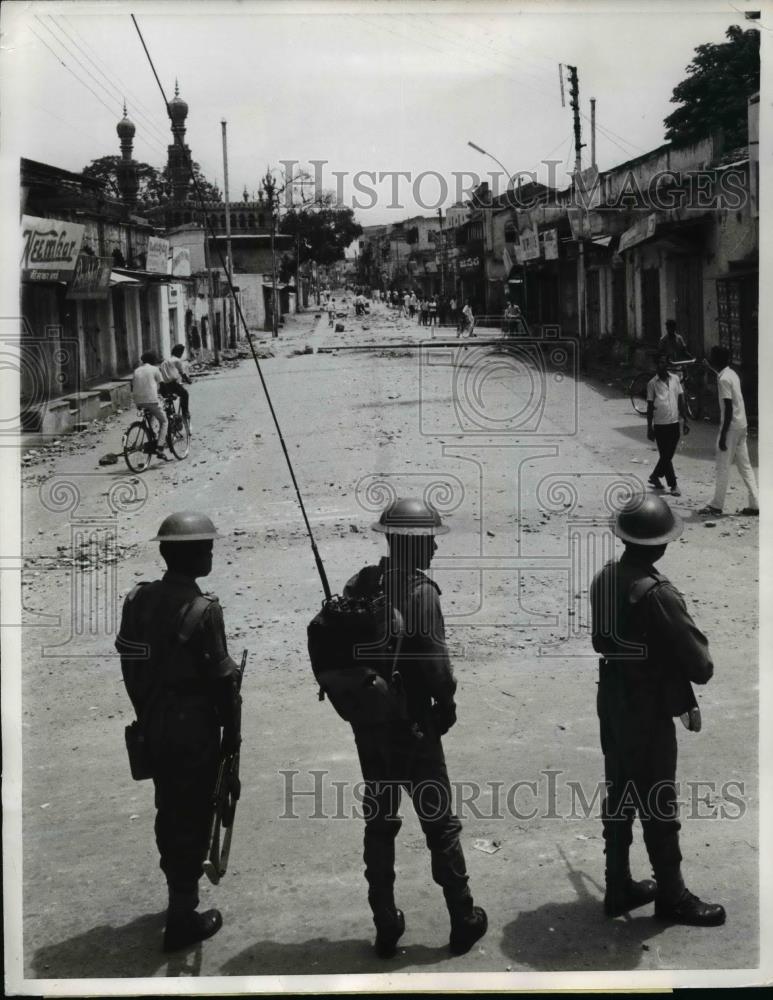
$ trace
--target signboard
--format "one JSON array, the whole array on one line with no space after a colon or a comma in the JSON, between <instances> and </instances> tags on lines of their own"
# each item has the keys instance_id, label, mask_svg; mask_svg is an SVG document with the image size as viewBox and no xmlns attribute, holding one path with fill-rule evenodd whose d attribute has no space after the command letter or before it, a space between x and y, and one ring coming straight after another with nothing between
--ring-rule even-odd
<instances>
[{"instance_id":1,"label":"signboard","mask_svg":"<svg viewBox=\"0 0 773 1000\"><path fill-rule=\"evenodd\" d=\"M168 274L167 264L169 249L169 241L151 236L148 240L146 263L146 271L151 272L164 274Z\"/></svg>"},{"instance_id":2,"label":"signboard","mask_svg":"<svg viewBox=\"0 0 773 1000\"><path fill-rule=\"evenodd\" d=\"M472 256L464 258L460 258L458 264L460 271L464 271L468 272L480 269L481 265L481 258L477 256Z\"/></svg>"},{"instance_id":3,"label":"signboard","mask_svg":"<svg viewBox=\"0 0 773 1000\"><path fill-rule=\"evenodd\" d=\"M171 270L172 275L181 276L191 276L191 256L189 247L174 247L172 251Z\"/></svg>"},{"instance_id":4,"label":"signboard","mask_svg":"<svg viewBox=\"0 0 773 1000\"><path fill-rule=\"evenodd\" d=\"M539 259L541 255L540 250L539 238L536 230L527 229L522 232L520 236L520 245L524 261Z\"/></svg>"},{"instance_id":5,"label":"signboard","mask_svg":"<svg viewBox=\"0 0 773 1000\"><path fill-rule=\"evenodd\" d=\"M621 234L617 253L622 253L645 240L654 236L657 224L657 216L654 212L645 219L642 219Z\"/></svg>"},{"instance_id":6,"label":"signboard","mask_svg":"<svg viewBox=\"0 0 773 1000\"><path fill-rule=\"evenodd\" d=\"M551 229L546 231L542 234L542 238L544 250L544 256L546 260L556 260L559 258L558 241L558 236L557 229Z\"/></svg>"},{"instance_id":7,"label":"signboard","mask_svg":"<svg viewBox=\"0 0 773 1000\"><path fill-rule=\"evenodd\" d=\"M83 225L49 219L38 218L24 215L22 219L22 238L23 244L21 262L22 279L28 281L56 281L67 282L73 277L85 229Z\"/></svg>"},{"instance_id":8,"label":"signboard","mask_svg":"<svg viewBox=\"0 0 773 1000\"><path fill-rule=\"evenodd\" d=\"M112 258L104 258L82 253L78 257L75 272L71 283L68 288L66 298L71 299L83 300L88 299L103 299L107 297L110 285L110 278L112 266Z\"/></svg>"}]
</instances>

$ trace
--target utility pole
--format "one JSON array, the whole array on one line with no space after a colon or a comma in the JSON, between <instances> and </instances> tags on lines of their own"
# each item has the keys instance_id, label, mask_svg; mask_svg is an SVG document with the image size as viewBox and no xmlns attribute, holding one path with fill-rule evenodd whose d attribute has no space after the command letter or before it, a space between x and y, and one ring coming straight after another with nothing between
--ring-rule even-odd
<instances>
[{"instance_id":1,"label":"utility pole","mask_svg":"<svg viewBox=\"0 0 773 1000\"><path fill-rule=\"evenodd\" d=\"M577 68L573 66L567 66L569 76L570 104L573 114L575 149L574 192L578 201L579 215L578 254L578 269L577 269L579 328L580 337L587 336L587 303L585 273L585 257L583 201L584 194L580 190L581 183L582 163L581 151L583 146L581 139L581 128L579 104L579 86Z\"/></svg>"},{"instance_id":2,"label":"utility pole","mask_svg":"<svg viewBox=\"0 0 773 1000\"><path fill-rule=\"evenodd\" d=\"M205 250L205 265L207 273L208 285L207 295L208 305L209 333L212 339L213 351L213 362L216 366L220 364L220 358L217 335L213 297L213 278L210 259L209 238L208 234L205 229L204 252Z\"/></svg>"},{"instance_id":3,"label":"utility pole","mask_svg":"<svg viewBox=\"0 0 773 1000\"><path fill-rule=\"evenodd\" d=\"M226 231L226 265L229 282L229 346L235 349L236 345L236 334L233 297L230 293L230 288L233 281L232 249L231 238L230 208L227 151L227 121L221 120L223 154L224 184Z\"/></svg>"},{"instance_id":4,"label":"utility pole","mask_svg":"<svg viewBox=\"0 0 773 1000\"><path fill-rule=\"evenodd\" d=\"M440 250L441 272L441 297L445 300L445 242L443 224L442 208L438 207L438 213L440 228Z\"/></svg>"},{"instance_id":5,"label":"utility pole","mask_svg":"<svg viewBox=\"0 0 773 1000\"><path fill-rule=\"evenodd\" d=\"M591 115L591 165L594 169L596 166L596 99L592 97L590 101Z\"/></svg>"}]
</instances>

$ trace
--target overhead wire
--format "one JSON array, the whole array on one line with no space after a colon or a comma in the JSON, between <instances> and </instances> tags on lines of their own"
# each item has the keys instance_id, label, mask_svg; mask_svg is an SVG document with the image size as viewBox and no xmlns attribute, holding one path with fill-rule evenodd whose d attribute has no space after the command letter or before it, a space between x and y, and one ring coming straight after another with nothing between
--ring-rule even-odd
<instances>
[{"instance_id":1,"label":"overhead wire","mask_svg":"<svg viewBox=\"0 0 773 1000\"><path fill-rule=\"evenodd\" d=\"M258 357L238 299L236 297L231 275L217 241L193 167L190 152L186 151L185 160L204 222L205 231L212 236L216 252L220 260L234 305L249 345L267 403L287 465L310 543L316 566L326 599L330 599L332 595L327 577L308 516L292 462ZM171 117L168 100L134 13L130 15L162 96L167 114ZM176 141L181 144L181 139L176 135ZM276 294L275 286L272 293Z\"/></svg>"},{"instance_id":2,"label":"overhead wire","mask_svg":"<svg viewBox=\"0 0 773 1000\"><path fill-rule=\"evenodd\" d=\"M36 19L39 23L51 36L67 55L75 61L101 89L103 95L110 101L117 101L106 89L83 64L40 17L36 14ZM91 92L112 115L120 115L122 111L120 104L118 112L104 101L71 67L66 64L60 55L53 50L37 32L33 31L38 40L42 42L64 67L68 69L77 80ZM140 140L164 150L164 146L151 136L141 136Z\"/></svg>"},{"instance_id":3,"label":"overhead wire","mask_svg":"<svg viewBox=\"0 0 773 1000\"><path fill-rule=\"evenodd\" d=\"M488 61L486 68L491 69L492 63L490 53L481 51L480 47L467 44L469 40L462 41L450 38L444 33L434 40L446 45L446 50L440 49L423 39L412 38L404 32L399 32L384 24L378 25L368 20L364 15L350 14L348 16L371 28L374 32L386 31L403 41L412 41L441 54L456 56L460 56L472 65L482 69L483 65L482 58ZM619 143L624 143L629 147L640 152L644 151L641 147L609 129L596 118L596 126L598 131L628 158L632 154ZM512 62L503 53L495 57L497 61L493 64L495 69L500 72L504 69L510 72L524 73L524 68ZM543 88L522 80L516 82L522 86L535 92L552 101L560 99L547 84L547 79ZM425 15L409 15L422 20L436 28ZM591 119L584 112L579 112L588 123ZM454 46L450 51L448 46ZM387 15L377 15L383 17Z\"/></svg>"},{"instance_id":4,"label":"overhead wire","mask_svg":"<svg viewBox=\"0 0 773 1000\"><path fill-rule=\"evenodd\" d=\"M67 19L62 18L58 21L51 15L47 15L53 24L72 42L116 93L119 99L124 101L129 98L133 115L144 122L144 126L151 129L159 139L166 143L168 136L149 115L140 101L123 83L115 73L116 78L120 86L113 82L108 72L102 69L87 50L89 44L84 40L82 46L61 22Z\"/></svg>"},{"instance_id":5,"label":"overhead wire","mask_svg":"<svg viewBox=\"0 0 773 1000\"><path fill-rule=\"evenodd\" d=\"M72 74L79 83L92 93L93 96L109 111L111 115L115 114L114 109L107 105L97 93L70 68L64 61L59 54L55 52L47 42L30 27L29 29L34 36L43 44L60 64Z\"/></svg>"}]
</instances>

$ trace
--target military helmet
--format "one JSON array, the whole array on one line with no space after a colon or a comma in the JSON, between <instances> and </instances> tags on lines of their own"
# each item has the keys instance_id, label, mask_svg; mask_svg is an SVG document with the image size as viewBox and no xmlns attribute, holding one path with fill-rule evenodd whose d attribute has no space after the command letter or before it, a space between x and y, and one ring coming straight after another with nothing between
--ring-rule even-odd
<instances>
[{"instance_id":1,"label":"military helmet","mask_svg":"<svg viewBox=\"0 0 773 1000\"><path fill-rule=\"evenodd\" d=\"M193 542L209 540L221 537L210 518L204 514L191 512L178 512L169 515L164 519L155 537L150 540L161 542Z\"/></svg>"},{"instance_id":2,"label":"military helmet","mask_svg":"<svg viewBox=\"0 0 773 1000\"><path fill-rule=\"evenodd\" d=\"M443 525L438 510L418 498L407 498L394 500L383 512L378 522L371 525L373 531L387 534L413 536L433 536L447 533L449 528Z\"/></svg>"},{"instance_id":3,"label":"military helmet","mask_svg":"<svg viewBox=\"0 0 773 1000\"><path fill-rule=\"evenodd\" d=\"M678 538L682 533L684 524L681 517L674 513L663 498L653 495L639 495L631 498L612 521L613 531L623 542L646 546L656 546L666 544Z\"/></svg>"}]
</instances>

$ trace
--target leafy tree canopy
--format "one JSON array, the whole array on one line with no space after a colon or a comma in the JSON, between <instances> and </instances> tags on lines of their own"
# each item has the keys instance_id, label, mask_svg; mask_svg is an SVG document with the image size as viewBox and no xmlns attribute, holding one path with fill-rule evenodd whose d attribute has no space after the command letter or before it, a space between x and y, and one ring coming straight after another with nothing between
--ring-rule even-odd
<instances>
[{"instance_id":1,"label":"leafy tree canopy","mask_svg":"<svg viewBox=\"0 0 773 1000\"><path fill-rule=\"evenodd\" d=\"M743 30L738 24L726 29L727 42L715 44L711 43L697 46L692 62L686 67L687 77L674 88L670 102L680 106L664 120L666 139L670 141L690 141L720 130L724 132L727 148L734 148L747 143L747 98L760 88L759 32L754 29Z\"/></svg>"},{"instance_id":2,"label":"leafy tree canopy","mask_svg":"<svg viewBox=\"0 0 773 1000\"><path fill-rule=\"evenodd\" d=\"M165 189L168 185L168 175L166 166L161 170L143 162L136 162L139 183L138 202L141 205L155 199L163 200L165 196ZM115 197L120 197L118 182L118 167L121 162L121 157L117 155L109 155L93 160L82 170L83 176L100 180L106 185L108 193ZM192 167L204 201L222 201L222 196L217 186L209 182L202 174L198 163L193 162Z\"/></svg>"},{"instance_id":3,"label":"leafy tree canopy","mask_svg":"<svg viewBox=\"0 0 773 1000\"><path fill-rule=\"evenodd\" d=\"M280 219L279 232L300 237L300 261L313 260L321 264L330 264L344 258L344 251L362 232L362 228L355 220L352 208L338 206L332 197L324 196L313 206L291 208Z\"/></svg>"}]
</instances>

